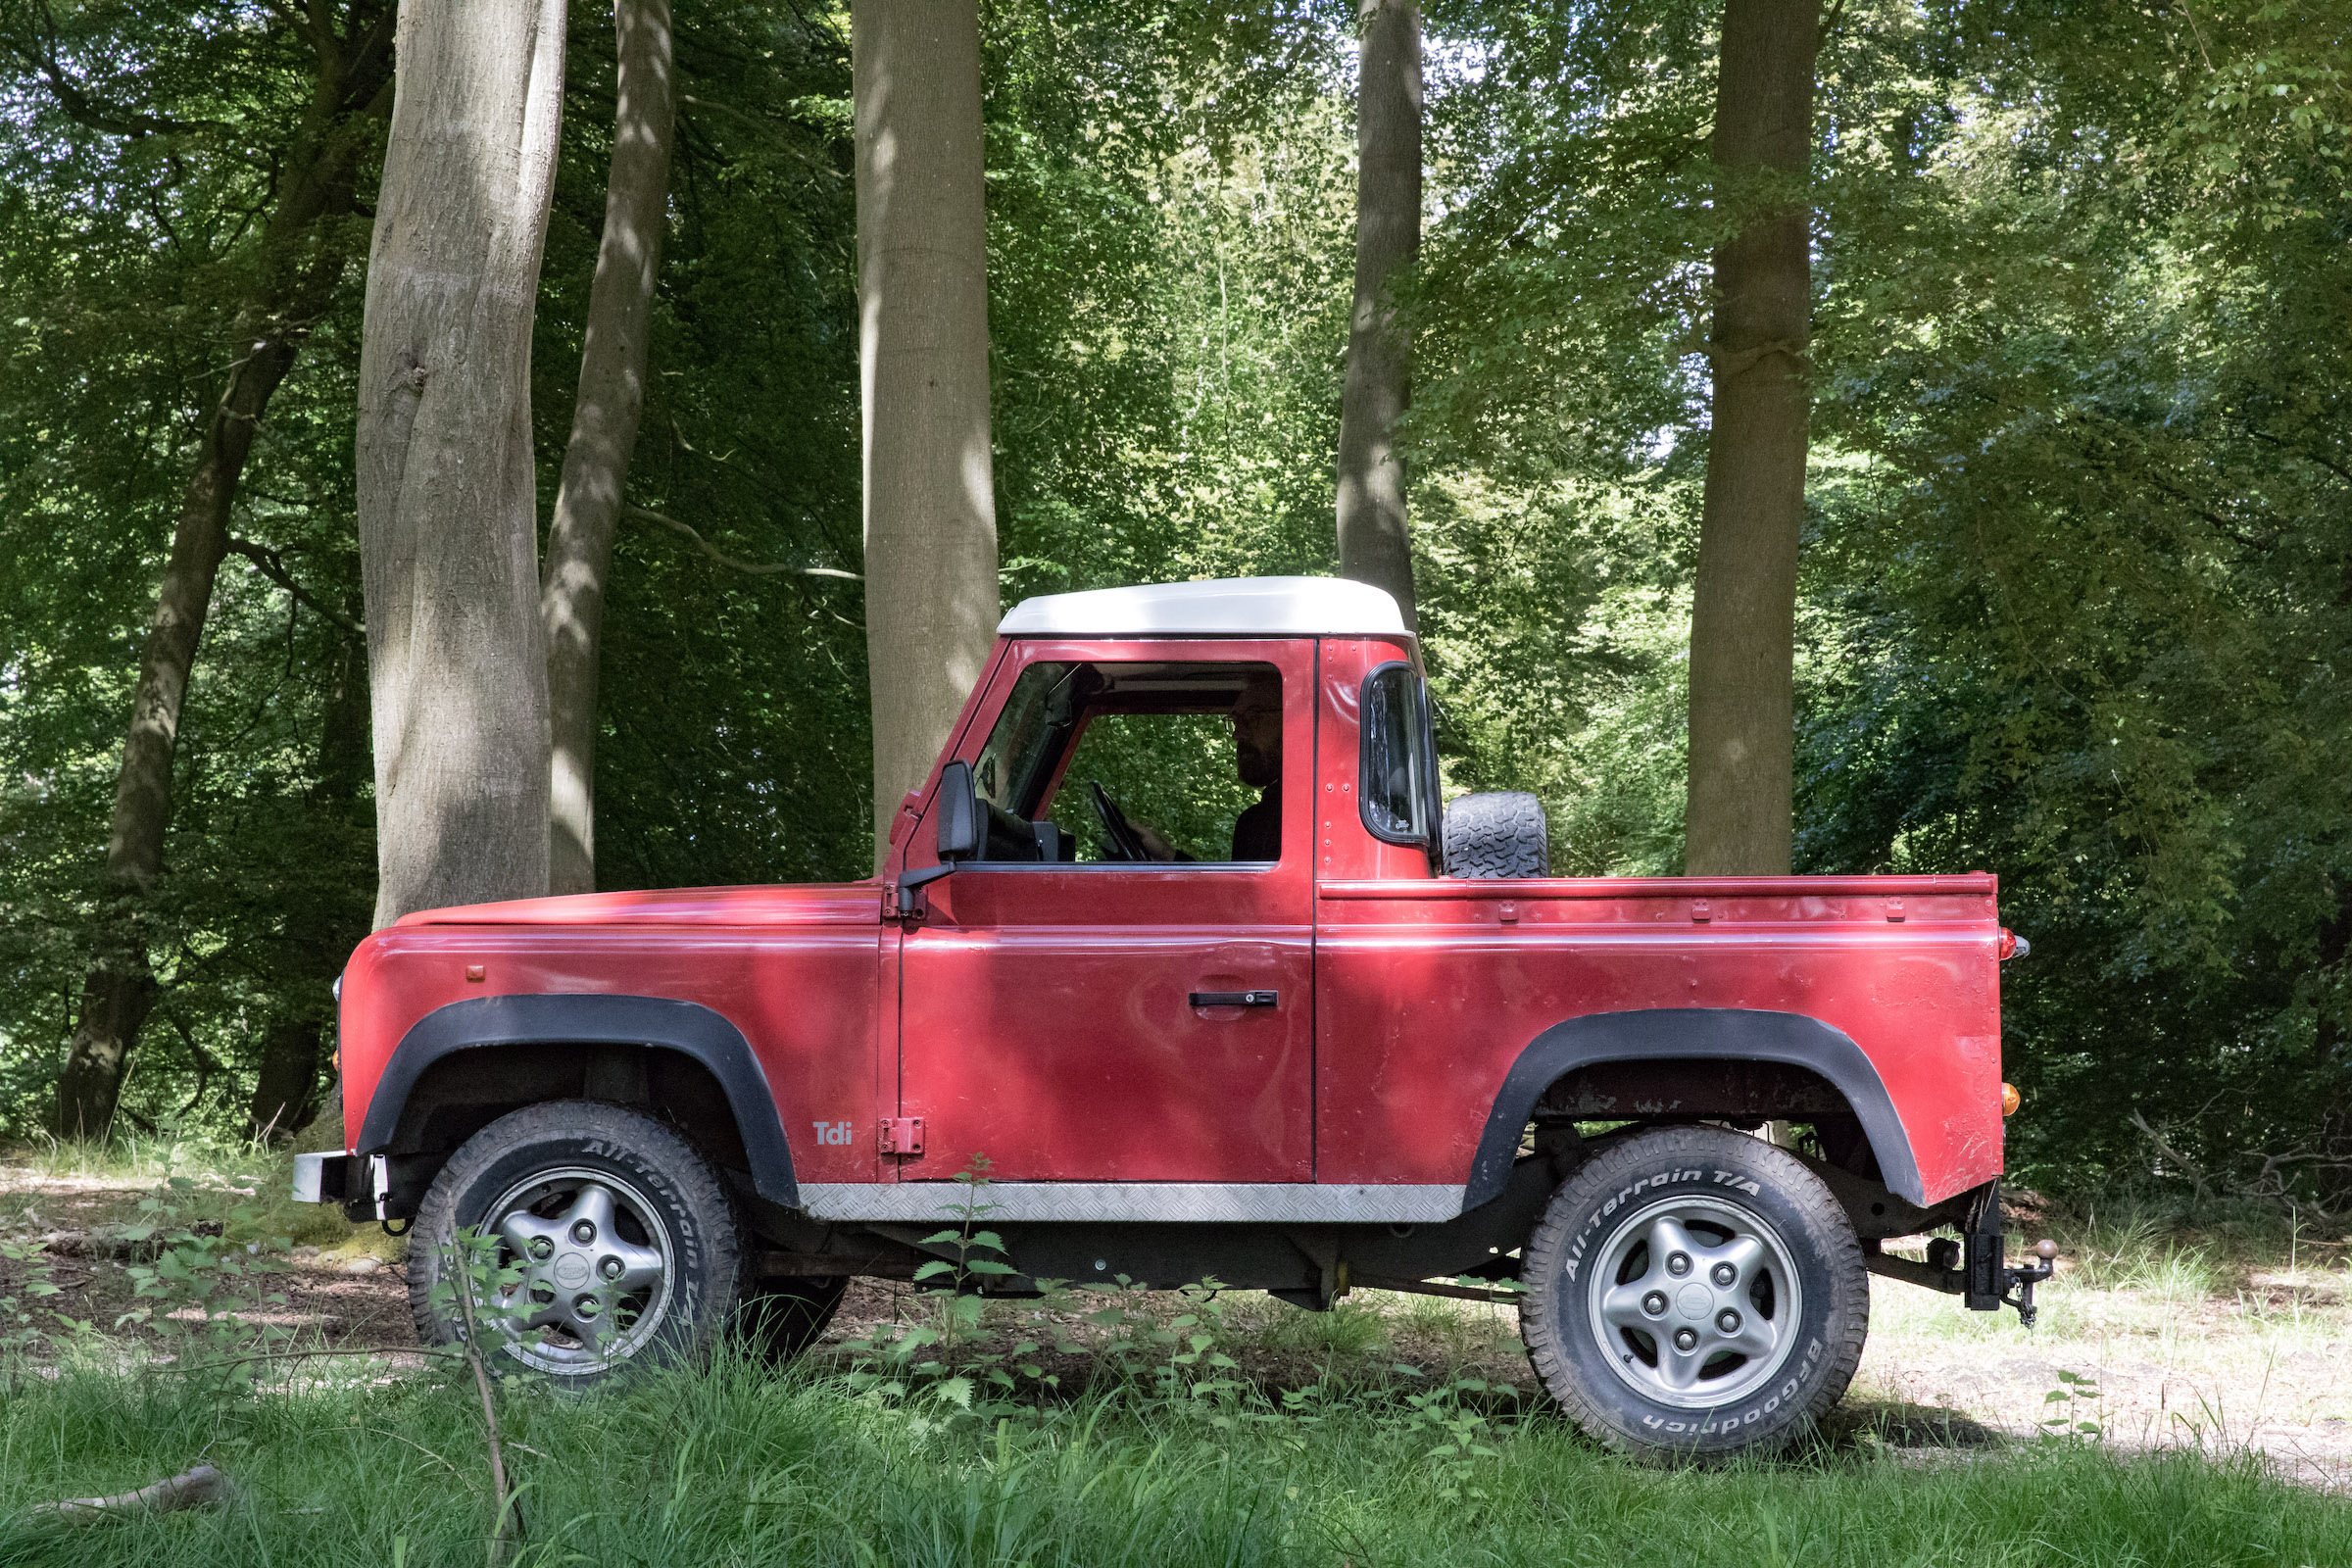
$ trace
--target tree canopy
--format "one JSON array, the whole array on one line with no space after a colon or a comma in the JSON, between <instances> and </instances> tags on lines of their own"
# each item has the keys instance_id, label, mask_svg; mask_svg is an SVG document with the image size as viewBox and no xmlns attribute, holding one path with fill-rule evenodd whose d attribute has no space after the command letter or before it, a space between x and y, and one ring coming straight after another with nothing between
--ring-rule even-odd
<instances>
[{"instance_id":1,"label":"tree canopy","mask_svg":"<svg viewBox=\"0 0 2352 1568\"><path fill-rule=\"evenodd\" d=\"M1992 870L2033 956L2005 967L2005 1062L2028 1096L2012 1162L2050 1186L2147 1172L2155 1134L2210 1179L2340 1200L2352 1157L2352 468L2343 344L2352 338L2352 11L2326 6L1846 1L1825 12L1812 132L1811 435L1797 619L1795 867L1801 872ZM1708 425L1706 258L1749 213L1788 199L1770 172L1725 181L1709 158L1719 3L1432 4L1424 9L1424 238L1397 304L1411 346L1412 568L1451 789L1529 788L1547 803L1558 871L1583 875L1681 870L1686 655ZM1186 576L1334 569L1333 474L1354 263L1354 10L1317 0L994 0L983 9L991 411L1003 596ZM871 864L848 11L676 0L677 133L646 396L606 602L597 752L598 877L605 887L857 877ZM267 4L112 0L0 18L0 1129L41 1123L92 941L123 714L192 446L237 354L232 321L308 79L298 16ZM234 1125L273 1020L331 1016L326 985L367 924L375 859L363 714L352 438L362 277L352 267L261 424L181 725L167 863L143 918L161 997L122 1102L138 1120ZM532 367L543 528L568 425L613 123L612 27L578 8Z\"/></svg>"}]
</instances>

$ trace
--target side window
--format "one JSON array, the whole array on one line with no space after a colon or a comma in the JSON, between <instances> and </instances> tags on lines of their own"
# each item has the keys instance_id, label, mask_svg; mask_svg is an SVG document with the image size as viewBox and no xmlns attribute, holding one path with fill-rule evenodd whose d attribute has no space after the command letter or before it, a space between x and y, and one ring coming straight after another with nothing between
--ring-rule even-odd
<instances>
[{"instance_id":1,"label":"side window","mask_svg":"<svg viewBox=\"0 0 2352 1568\"><path fill-rule=\"evenodd\" d=\"M1388 842L1423 846L1436 854L1439 816L1437 775L1426 695L1421 682L1410 664L1398 662L1382 664L1365 679L1360 710L1359 797L1361 817L1370 832Z\"/></svg>"},{"instance_id":2,"label":"side window","mask_svg":"<svg viewBox=\"0 0 2352 1568\"><path fill-rule=\"evenodd\" d=\"M1279 669L1263 662L1039 662L1022 671L975 763L975 776L991 819L986 858L991 861L1262 863L1279 859L1283 693Z\"/></svg>"}]
</instances>

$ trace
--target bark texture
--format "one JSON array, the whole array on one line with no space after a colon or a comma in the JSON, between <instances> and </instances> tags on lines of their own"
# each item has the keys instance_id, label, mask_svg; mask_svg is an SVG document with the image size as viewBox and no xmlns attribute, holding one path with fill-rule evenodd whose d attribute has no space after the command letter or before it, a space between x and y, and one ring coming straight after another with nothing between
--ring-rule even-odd
<instances>
[{"instance_id":1,"label":"bark texture","mask_svg":"<svg viewBox=\"0 0 2352 1568\"><path fill-rule=\"evenodd\" d=\"M295 362L300 345L329 302L349 261L334 221L354 212L356 166L368 141L367 122L384 110L392 67L391 14L382 6L361 5L348 15L344 33L322 21L304 31L315 53L314 88L263 233L254 285L237 309L235 343L240 352L200 437L142 654L119 774L104 875L108 901L97 927L74 1032L60 1078L56 1121L61 1137L103 1138L111 1128L132 1051L158 996L143 916L146 897L161 871L172 809L172 769L182 710L220 567L230 547L229 521L246 463L270 401ZM73 114L78 97L60 89L60 102Z\"/></svg>"},{"instance_id":2,"label":"bark texture","mask_svg":"<svg viewBox=\"0 0 2352 1568\"><path fill-rule=\"evenodd\" d=\"M668 0L615 0L617 98L605 220L589 303L577 395L543 572L540 607L546 644L551 723L550 892L584 893L595 890L593 786L601 619L613 537L643 408L650 316L664 228L674 114Z\"/></svg>"},{"instance_id":3,"label":"bark texture","mask_svg":"<svg viewBox=\"0 0 2352 1568\"><path fill-rule=\"evenodd\" d=\"M976 0L857 0L852 11L861 372L865 601L874 740L876 866L887 853L887 833L905 793L920 785L985 662L1000 612L989 397L980 56Z\"/></svg>"},{"instance_id":4,"label":"bark texture","mask_svg":"<svg viewBox=\"0 0 2352 1568\"><path fill-rule=\"evenodd\" d=\"M1791 862L1793 620L1808 442L1809 203L1800 196L1808 167L1819 17L1817 0L1728 0L1723 26L1714 144L1719 208L1748 216L1714 256L1713 407L1690 647L1686 867L1688 874L1786 874ZM1775 176L1784 199L1755 204Z\"/></svg>"},{"instance_id":5,"label":"bark texture","mask_svg":"<svg viewBox=\"0 0 2352 1568\"><path fill-rule=\"evenodd\" d=\"M275 1020L264 1036L263 1053L255 1093L248 1108L244 1130L246 1138L283 1144L311 1120L323 1034L318 1019L294 1017Z\"/></svg>"},{"instance_id":6,"label":"bark texture","mask_svg":"<svg viewBox=\"0 0 2352 1568\"><path fill-rule=\"evenodd\" d=\"M1389 295L1415 260L1420 236L1423 94L1418 0L1362 0L1359 65L1357 222L1354 290L1347 356L1338 460L1337 521L1341 573L1387 590L1396 600L1408 629L1416 624L1403 466L1394 447L1394 431L1409 401L1409 358Z\"/></svg>"},{"instance_id":7,"label":"bark texture","mask_svg":"<svg viewBox=\"0 0 2352 1568\"><path fill-rule=\"evenodd\" d=\"M404 0L399 24L400 74L373 234L366 303L357 437L358 506L368 647L379 853L378 926L415 909L542 894L547 889L549 759L546 663L539 616L529 380L531 327L557 151L565 24L563 0Z\"/></svg>"}]
</instances>

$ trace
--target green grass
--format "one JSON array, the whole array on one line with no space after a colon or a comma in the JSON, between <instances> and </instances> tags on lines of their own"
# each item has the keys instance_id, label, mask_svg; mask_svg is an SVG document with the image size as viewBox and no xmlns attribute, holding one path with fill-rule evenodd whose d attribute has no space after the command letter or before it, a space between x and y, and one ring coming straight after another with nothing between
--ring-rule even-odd
<instances>
[{"instance_id":1,"label":"green grass","mask_svg":"<svg viewBox=\"0 0 2352 1568\"><path fill-rule=\"evenodd\" d=\"M570 1398L519 1382L498 1394L529 1527L523 1561L536 1564L1242 1565L1592 1564L2352 1564L2352 1500L2284 1483L2232 1443L2215 1437L2205 1452L2120 1455L2099 1442L1901 1450L1866 1435L1793 1458L1705 1471L1647 1468L1598 1450L1546 1406L1474 1390L1460 1405L1415 1393L1458 1375L1529 1383L1508 1314L1467 1303L1368 1294L1315 1315L1244 1295L1217 1308L1219 1341L1292 1401L1236 1394L1224 1403L1157 1392L1154 1351L1126 1387L938 1424L854 1394L838 1360L781 1375L732 1361ZM0 1364L0 1565L466 1564L484 1563L492 1516L479 1405L470 1384L354 1359L296 1363L298 1386L261 1391L206 1386L102 1338L51 1343L49 1364ZM2167 1345L2204 1323L2212 1356L2250 1358L2242 1383L2341 1333L2341 1307L2226 1308L2250 1265L2342 1272L2342 1248L2294 1256L2292 1236L2203 1227L2112 1203L2060 1226L2071 1260L2039 1337L1919 1293L1887 1292L1873 1340L1948 1349L1976 1372L2021 1354L2093 1369L2106 1346ZM44 1176L123 1187L179 1175L186 1207L259 1205L262 1225L319 1212L282 1202L284 1156L177 1142L105 1154L60 1148L30 1156ZM235 1476L241 1495L227 1508L65 1529L34 1511L43 1500L126 1491L203 1460ZM1000 1337L1033 1333L1030 1307L1001 1302L987 1316ZM1196 1303L1138 1298L1131 1309L1165 1316Z\"/></svg>"},{"instance_id":2,"label":"green grass","mask_svg":"<svg viewBox=\"0 0 2352 1568\"><path fill-rule=\"evenodd\" d=\"M2334 1564L2352 1561L2352 1502L2282 1486L2243 1459L2114 1459L2090 1446L1918 1463L1873 1448L1710 1471L1646 1469L1595 1450L1546 1412L1494 1430L1492 1453L1453 1470L1429 1458L1430 1437L1398 1399L1367 1395L1341 1400L1312 1420L1262 1418L1220 1430L1186 1404L1117 1396L919 1433L903 1415L848 1396L836 1382L727 1365L576 1398L519 1387L501 1395L523 1494L531 1563L1120 1565L1682 1564ZM75 1372L15 1383L0 1418L0 1564L454 1564L482 1562L490 1513L478 1407L469 1389L416 1374L380 1385L218 1398L172 1376ZM186 1467L201 1455L233 1474L243 1493L228 1508L66 1530L27 1520L25 1506L46 1498L124 1490Z\"/></svg>"}]
</instances>

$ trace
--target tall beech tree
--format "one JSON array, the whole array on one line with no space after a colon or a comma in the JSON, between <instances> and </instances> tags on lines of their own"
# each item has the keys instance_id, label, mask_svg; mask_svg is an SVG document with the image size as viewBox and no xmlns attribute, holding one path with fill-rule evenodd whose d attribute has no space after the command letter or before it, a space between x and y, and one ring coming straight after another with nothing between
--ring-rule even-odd
<instances>
[{"instance_id":1,"label":"tall beech tree","mask_svg":"<svg viewBox=\"0 0 2352 1568\"><path fill-rule=\"evenodd\" d=\"M593 778L601 626L613 537L644 404L649 323L665 223L674 115L670 15L667 0L615 0L616 104L605 217L590 294L576 402L543 567L540 606L547 655L551 746L549 891L562 895L596 889Z\"/></svg>"},{"instance_id":2,"label":"tall beech tree","mask_svg":"<svg viewBox=\"0 0 2352 1568\"><path fill-rule=\"evenodd\" d=\"M1404 412L1409 394L1409 361L1390 293L1417 256L1421 224L1423 89L1418 0L1362 0L1357 117L1357 213L1354 283L1347 353L1338 455L1337 528L1341 574L1386 589L1396 599L1408 628L1417 623L1402 464L1395 449L1395 426Z\"/></svg>"},{"instance_id":3,"label":"tall beech tree","mask_svg":"<svg viewBox=\"0 0 2352 1568\"><path fill-rule=\"evenodd\" d=\"M545 893L548 882L549 734L546 667L540 624L529 377L532 325L558 146L564 45L564 0L486 6L464 0L403 0L399 73L367 286L357 439L358 514L367 609L378 834L378 926L417 908Z\"/></svg>"},{"instance_id":4,"label":"tall beech tree","mask_svg":"<svg viewBox=\"0 0 2352 1568\"><path fill-rule=\"evenodd\" d=\"M308 54L311 90L290 132L256 155L280 162L224 346L227 364L198 440L141 657L117 784L103 876L109 900L96 928L73 1037L58 1086L56 1127L64 1137L103 1137L110 1129L129 1058L158 995L142 915L144 902L164 866L181 714L220 567L237 542L229 530L246 463L270 403L353 259L350 228L358 171L388 103L394 23L389 6L362 1L337 17L327 9L271 15L270 29ZM248 130L116 103L78 79L51 29L33 38L10 38L11 51L46 84L60 110L85 128L111 135L201 143Z\"/></svg>"},{"instance_id":5,"label":"tall beech tree","mask_svg":"<svg viewBox=\"0 0 2352 1568\"><path fill-rule=\"evenodd\" d=\"M985 662L1000 609L990 409L979 28L975 0L855 0L852 36L863 461L862 485L866 628L873 721L875 863L879 867L904 794L919 786Z\"/></svg>"},{"instance_id":6,"label":"tall beech tree","mask_svg":"<svg viewBox=\"0 0 2352 1568\"><path fill-rule=\"evenodd\" d=\"M1805 199L1820 17L1817 0L1729 0L1723 20L1713 143L1718 209L1739 224L1713 255L1713 322L1707 345L1713 399L1690 637L1686 867L1688 874L1787 874L1791 866L1794 608L1808 444L1807 358L1810 341L1809 205Z\"/></svg>"}]
</instances>

